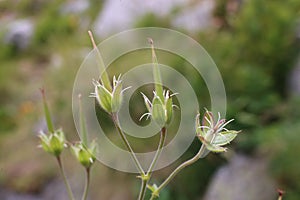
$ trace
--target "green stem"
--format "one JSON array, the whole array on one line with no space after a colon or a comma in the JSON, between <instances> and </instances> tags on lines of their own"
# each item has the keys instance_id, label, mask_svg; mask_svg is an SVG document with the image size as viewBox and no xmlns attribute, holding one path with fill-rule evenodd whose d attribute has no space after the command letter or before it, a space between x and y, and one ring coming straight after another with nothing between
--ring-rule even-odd
<instances>
[{"instance_id":1,"label":"green stem","mask_svg":"<svg viewBox=\"0 0 300 200\"><path fill-rule=\"evenodd\" d=\"M167 131L165 127L164 126L161 130L160 139L158 147L155 155L152 161L145 177L145 179L142 179L142 183L140 193L138 200L143 200L145 196L147 185L150 179L152 174L152 170L153 170L159 157L161 153L165 142L166 136Z\"/></svg>"},{"instance_id":2,"label":"green stem","mask_svg":"<svg viewBox=\"0 0 300 200\"><path fill-rule=\"evenodd\" d=\"M161 130L160 139L158 147L156 153L148 170L147 174L152 174L152 171L155 166L158 159L162 151L165 141L167 133L167 130L164 126Z\"/></svg>"},{"instance_id":3,"label":"green stem","mask_svg":"<svg viewBox=\"0 0 300 200\"><path fill-rule=\"evenodd\" d=\"M63 165L61 160L60 156L55 157L57 158L57 160L59 167L61 173L63 178L64 184L65 184L69 199L72 200L74 200L73 194L70 186L64 171Z\"/></svg>"},{"instance_id":4,"label":"green stem","mask_svg":"<svg viewBox=\"0 0 300 200\"><path fill-rule=\"evenodd\" d=\"M140 191L139 195L138 200L144 200L145 195L148 181L150 180L146 179L142 179L142 182Z\"/></svg>"},{"instance_id":5,"label":"green stem","mask_svg":"<svg viewBox=\"0 0 300 200\"><path fill-rule=\"evenodd\" d=\"M155 200L155 198L157 198L155 195L151 195L151 198L148 200Z\"/></svg>"},{"instance_id":6,"label":"green stem","mask_svg":"<svg viewBox=\"0 0 300 200\"><path fill-rule=\"evenodd\" d=\"M202 144L201 148L200 149L196 155L192 158L186 161L177 167L159 187L157 188L156 192L158 195L160 191L176 176L181 170L190 165L194 163L200 159L202 155L205 151L205 145ZM152 194L151 199L149 200L154 200L157 196Z\"/></svg>"},{"instance_id":7,"label":"green stem","mask_svg":"<svg viewBox=\"0 0 300 200\"><path fill-rule=\"evenodd\" d=\"M88 193L89 189L90 177L90 167L86 168L86 182L84 192L82 198L82 200L86 200L87 198Z\"/></svg>"},{"instance_id":8,"label":"green stem","mask_svg":"<svg viewBox=\"0 0 300 200\"><path fill-rule=\"evenodd\" d=\"M121 129L118 122L118 117L116 113L112 113L112 117L113 121L114 124L126 147L130 153L134 161L137 168L138 168L139 172L141 175L145 175L145 173L138 160L129 142L126 137L126 136Z\"/></svg>"}]
</instances>

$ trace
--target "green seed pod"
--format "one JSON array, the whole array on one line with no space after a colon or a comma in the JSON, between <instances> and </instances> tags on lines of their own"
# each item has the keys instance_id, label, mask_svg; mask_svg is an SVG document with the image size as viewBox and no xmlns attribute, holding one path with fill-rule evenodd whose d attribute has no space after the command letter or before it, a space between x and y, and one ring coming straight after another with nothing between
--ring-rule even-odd
<instances>
[{"instance_id":1,"label":"green seed pod","mask_svg":"<svg viewBox=\"0 0 300 200\"><path fill-rule=\"evenodd\" d=\"M112 92L111 92L102 84L97 81L94 81L95 88L95 92L91 94L92 97L96 97L97 100L102 109L111 114L114 113L118 112L121 106L123 97L123 92L129 88L122 89L122 81L120 80L120 76L116 79L114 76L113 81L113 87Z\"/></svg>"},{"instance_id":2,"label":"green seed pod","mask_svg":"<svg viewBox=\"0 0 300 200\"><path fill-rule=\"evenodd\" d=\"M112 96L110 92L102 85L101 84L97 84L95 87L95 96L98 102L102 109L104 109L106 112L111 113L112 111L111 105L112 103Z\"/></svg>"},{"instance_id":3,"label":"green seed pod","mask_svg":"<svg viewBox=\"0 0 300 200\"><path fill-rule=\"evenodd\" d=\"M50 134L51 135L46 135L43 133L40 134L41 144L42 148L47 152L55 156L59 156L63 150L66 145L65 142L65 138L64 134L62 130L56 130L55 132Z\"/></svg>"},{"instance_id":4,"label":"green seed pod","mask_svg":"<svg viewBox=\"0 0 300 200\"><path fill-rule=\"evenodd\" d=\"M92 166L96 159L94 155L96 148L95 144L94 142L90 149L86 147L81 143L78 143L72 146L72 151L74 154L76 158L79 162L82 165L86 168L90 168Z\"/></svg>"},{"instance_id":5,"label":"green seed pod","mask_svg":"<svg viewBox=\"0 0 300 200\"><path fill-rule=\"evenodd\" d=\"M169 124L171 122L173 114L173 105L172 98L167 97L165 100L166 113L167 121L166 119L166 124Z\"/></svg>"},{"instance_id":6,"label":"green seed pod","mask_svg":"<svg viewBox=\"0 0 300 200\"><path fill-rule=\"evenodd\" d=\"M123 98L122 84L121 81L117 80L116 81L114 76L114 86L112 94L112 103L111 108L112 106L112 111L113 113L118 112L121 106Z\"/></svg>"},{"instance_id":7,"label":"green seed pod","mask_svg":"<svg viewBox=\"0 0 300 200\"><path fill-rule=\"evenodd\" d=\"M162 99L158 96L156 92L154 92L154 97L151 104L149 99L143 94L142 93L144 100L145 104L149 112L142 115L141 119L145 116L149 117L149 116L157 123L160 128L164 127L170 124L172 119L173 113L173 109L174 105L172 101L172 95L169 95L169 91L163 91L163 99Z\"/></svg>"},{"instance_id":8,"label":"green seed pod","mask_svg":"<svg viewBox=\"0 0 300 200\"><path fill-rule=\"evenodd\" d=\"M157 123L160 128L164 127L166 125L167 119L165 106L162 103L158 96L155 96L152 103L151 115L153 120Z\"/></svg>"}]
</instances>

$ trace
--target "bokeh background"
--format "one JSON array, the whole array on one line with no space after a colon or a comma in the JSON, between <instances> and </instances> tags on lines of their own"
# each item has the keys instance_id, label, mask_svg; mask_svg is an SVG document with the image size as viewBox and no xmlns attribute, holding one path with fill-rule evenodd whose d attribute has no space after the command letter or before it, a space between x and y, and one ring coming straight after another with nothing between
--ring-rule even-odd
<instances>
[{"instance_id":1,"label":"bokeh background","mask_svg":"<svg viewBox=\"0 0 300 200\"><path fill-rule=\"evenodd\" d=\"M243 130L242 134L230 145L231 149L228 153L220 155L212 154L179 174L159 198L165 200L177 199L182 200L198 199L213 200L255 200L277 199L276 188L286 190L285 200L300 200L300 62L299 58L300 30L300 0L294 0L154 0L149 1L133 0L108 0L104 1L88 0L55 0L51 1L35 0L0 0L0 200L15 200L66 199L66 193L54 159L37 147L39 142L37 136L39 130L45 129L45 125L39 88L45 87L56 127L63 127L69 140L79 140L72 119L71 101L72 87L76 72L88 52L92 49L87 31L92 29L98 42L119 31L137 27L166 27L183 32L195 39L206 49L216 63L222 75L226 89L228 106L227 117L236 119L230 128ZM136 198L139 186L134 174L127 174L110 169L98 163L93 168L93 173L90 199L124 200ZM194 72L185 60L178 59L167 59L170 65L185 75L197 92L201 106L209 108L210 103L205 84L200 76L195 76ZM63 155L68 176L76 194L81 194L84 181L84 170L75 160L68 150ZM178 162L154 174L154 181L159 182L173 170L179 163L195 154L201 143L195 139L194 143ZM135 62L151 62L151 57L135 55ZM158 59L164 59L163 52L158 52ZM108 121L107 130L114 132Z\"/></svg>"}]
</instances>

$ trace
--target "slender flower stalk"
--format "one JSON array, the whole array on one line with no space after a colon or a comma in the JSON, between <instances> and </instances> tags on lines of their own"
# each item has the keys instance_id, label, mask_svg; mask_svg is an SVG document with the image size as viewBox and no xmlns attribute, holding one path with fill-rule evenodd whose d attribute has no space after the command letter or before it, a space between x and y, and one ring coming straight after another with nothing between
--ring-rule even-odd
<instances>
[{"instance_id":1,"label":"slender flower stalk","mask_svg":"<svg viewBox=\"0 0 300 200\"><path fill-rule=\"evenodd\" d=\"M84 191L82 198L82 200L86 200L87 198L88 193L89 191L90 177L90 167L86 168L86 181Z\"/></svg>"},{"instance_id":2,"label":"slender flower stalk","mask_svg":"<svg viewBox=\"0 0 300 200\"><path fill-rule=\"evenodd\" d=\"M65 184L69 199L71 200L75 200L73 194L73 193L70 186L65 173L64 169L61 159L61 157L59 156L56 157L58 163L61 174L63 178L64 184Z\"/></svg>"},{"instance_id":3,"label":"slender flower stalk","mask_svg":"<svg viewBox=\"0 0 300 200\"><path fill-rule=\"evenodd\" d=\"M82 107L81 96L81 95L78 96L79 100L79 108L80 128L80 133L82 137L82 141L74 144L70 147L77 160L85 169L86 173L86 180L84 190L82 197L82 200L86 200L88 195L90 180L90 171L92 166L96 160L95 154L96 152L97 146L94 140L89 145L88 140L88 132L86 126L85 119Z\"/></svg>"},{"instance_id":4,"label":"slender flower stalk","mask_svg":"<svg viewBox=\"0 0 300 200\"><path fill-rule=\"evenodd\" d=\"M121 129L119 125L118 117L116 113L113 113L112 116L113 122L116 128L124 143L128 151L129 151L132 158L136 166L139 171L139 172L141 175L145 175L145 173L132 148L129 142L126 137L126 136Z\"/></svg>"},{"instance_id":5,"label":"slender flower stalk","mask_svg":"<svg viewBox=\"0 0 300 200\"><path fill-rule=\"evenodd\" d=\"M167 131L167 130L164 126L161 130L160 139L158 147L154 157L144 178L140 178L142 179L142 183L140 193L138 200L143 200L145 195L147 186L149 181L150 181L152 174L152 172L162 151L166 139Z\"/></svg>"},{"instance_id":6,"label":"slender flower stalk","mask_svg":"<svg viewBox=\"0 0 300 200\"><path fill-rule=\"evenodd\" d=\"M144 200L146 192L148 180L146 178L141 180L142 181L140 191L138 198L138 200Z\"/></svg>"},{"instance_id":7,"label":"slender flower stalk","mask_svg":"<svg viewBox=\"0 0 300 200\"><path fill-rule=\"evenodd\" d=\"M152 174L152 172L162 151L166 138L167 134L167 130L164 126L161 130L160 139L158 147L156 153L150 166L148 170L148 173L146 174Z\"/></svg>"},{"instance_id":8,"label":"slender flower stalk","mask_svg":"<svg viewBox=\"0 0 300 200\"><path fill-rule=\"evenodd\" d=\"M229 130L224 127L229 124L233 120L226 121L225 119L221 119L219 112L218 115L218 119L216 122L212 112L206 111L201 124L200 122L198 113L196 118L195 126L196 134L202 143L201 147L197 154L192 158L186 161L177 167L165 180L160 186L153 185L148 187L152 192L151 200L152 200L158 197L160 192L180 171L189 166L197 161L201 158L205 157L210 151L218 153L219 152L223 152L227 150L223 146L231 142L237 135L240 131Z\"/></svg>"},{"instance_id":9,"label":"slender flower stalk","mask_svg":"<svg viewBox=\"0 0 300 200\"><path fill-rule=\"evenodd\" d=\"M41 147L47 152L54 156L55 156L59 166L59 169L63 178L64 184L65 184L69 199L74 200L73 194L65 173L61 158L61 154L65 147L67 147L64 133L61 129L55 130L54 129L53 123L51 118L49 109L46 98L44 89L40 89L43 98L43 102L44 112L47 124L48 130L48 134L46 134L41 131L41 133L39 136L41 140Z\"/></svg>"},{"instance_id":10,"label":"slender flower stalk","mask_svg":"<svg viewBox=\"0 0 300 200\"><path fill-rule=\"evenodd\" d=\"M200 149L196 155L192 158L186 161L177 167L165 180L159 187L153 188L151 198L150 200L152 200L156 199L159 195L159 194L164 187L166 187L169 182L182 170L188 166L192 165L194 163L199 160L205 151L205 147L203 144ZM150 189L151 191L151 186Z\"/></svg>"}]
</instances>

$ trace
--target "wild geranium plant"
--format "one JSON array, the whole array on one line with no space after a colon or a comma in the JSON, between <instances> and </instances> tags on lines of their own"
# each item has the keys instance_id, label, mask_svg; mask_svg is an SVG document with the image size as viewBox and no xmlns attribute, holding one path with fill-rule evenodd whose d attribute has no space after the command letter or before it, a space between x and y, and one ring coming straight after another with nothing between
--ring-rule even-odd
<instances>
[{"instance_id":1,"label":"wild geranium plant","mask_svg":"<svg viewBox=\"0 0 300 200\"><path fill-rule=\"evenodd\" d=\"M153 74L155 85L152 98L148 97L144 94L140 94L143 96L145 105L147 109L147 113L143 114L140 119L145 117L155 122L160 129L160 138L157 150L149 167L146 171L142 166L125 134L119 125L118 113L122 105L123 94L128 88L122 88L122 76L114 76L111 82L106 71L102 73L98 80L93 81L94 87L94 91L90 96L95 98L102 109L109 114L113 122L120 137L128 150L139 173L138 177L141 181L140 193L137 198L141 200L145 199L145 194L148 188L151 193L151 200L159 198L160 193L177 174L186 167L205 157L210 152L220 153L226 151L225 145L229 144L237 135L241 131L229 130L225 127L234 119L227 121L221 118L220 113L216 116L207 109L202 117L199 113L195 118L195 136L198 137L202 145L198 152L195 156L179 165L161 184L154 183L150 183L153 170L163 149L167 134L168 128L172 120L173 110L177 106L173 104L173 97L177 94L163 88L162 83L161 76L153 42L152 39L148 39L151 47L153 67ZM82 141L73 143L67 142L64 133L61 129L56 130L53 125L47 103L44 90L41 90L46 120L49 132L40 134L40 139L41 147L56 158L59 166L60 171L63 177L70 200L74 200L74 196L64 172L63 163L60 154L69 146L78 162L86 169L86 182L85 189L82 196L82 200L86 200L88 195L88 191L90 179L90 170L96 160L95 154L97 147L95 142L89 143L87 136L86 124L82 109L81 101L79 95L80 117L80 132ZM89 33L93 46L101 61L101 54L97 47L91 32Z\"/></svg>"}]
</instances>

